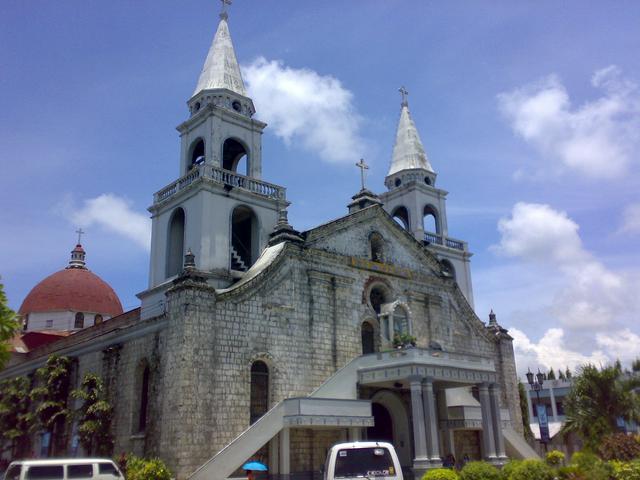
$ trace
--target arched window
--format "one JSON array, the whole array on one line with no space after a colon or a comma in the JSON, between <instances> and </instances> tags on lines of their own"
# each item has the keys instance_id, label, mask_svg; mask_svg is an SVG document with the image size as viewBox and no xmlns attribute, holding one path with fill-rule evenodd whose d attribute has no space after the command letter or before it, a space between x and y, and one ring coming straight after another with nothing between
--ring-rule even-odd
<instances>
[{"instance_id":1,"label":"arched window","mask_svg":"<svg viewBox=\"0 0 640 480\"><path fill-rule=\"evenodd\" d=\"M177 208L173 213L169 223L168 232L167 257L166 268L166 277L177 275L182 271L183 265L184 245L185 215L182 208Z\"/></svg>"},{"instance_id":2,"label":"arched window","mask_svg":"<svg viewBox=\"0 0 640 480\"><path fill-rule=\"evenodd\" d=\"M441 268L443 275L444 275L451 278L456 279L456 274L455 269L453 265L449 260L445 259L444 258L441 262Z\"/></svg>"},{"instance_id":3,"label":"arched window","mask_svg":"<svg viewBox=\"0 0 640 480\"><path fill-rule=\"evenodd\" d=\"M233 211L231 221L231 243L230 247L231 265L231 270L246 271L254 263L258 256L259 252L259 231L257 218L251 209L245 206L238 206Z\"/></svg>"},{"instance_id":4,"label":"arched window","mask_svg":"<svg viewBox=\"0 0 640 480\"><path fill-rule=\"evenodd\" d=\"M94 325L98 325L102 323L103 321L103 316L100 314L96 314L94 318Z\"/></svg>"},{"instance_id":5,"label":"arched window","mask_svg":"<svg viewBox=\"0 0 640 480\"><path fill-rule=\"evenodd\" d=\"M84 314L81 312L77 312L75 315L74 329L75 328L83 328L84 326Z\"/></svg>"},{"instance_id":6,"label":"arched window","mask_svg":"<svg viewBox=\"0 0 640 480\"><path fill-rule=\"evenodd\" d=\"M149 393L150 375L150 370L149 365L145 365L143 370L141 379L140 384L140 398L138 421L138 432L144 432L147 426L148 410Z\"/></svg>"},{"instance_id":7,"label":"arched window","mask_svg":"<svg viewBox=\"0 0 640 480\"><path fill-rule=\"evenodd\" d=\"M239 173L243 175L248 175L248 151L241 143L234 139L226 139L223 145L223 154L222 156L223 160L222 165L224 169Z\"/></svg>"},{"instance_id":8,"label":"arched window","mask_svg":"<svg viewBox=\"0 0 640 480\"><path fill-rule=\"evenodd\" d=\"M198 139L193 143L191 147L190 164L189 169L195 165L199 165L205 162L205 144L202 139Z\"/></svg>"},{"instance_id":9,"label":"arched window","mask_svg":"<svg viewBox=\"0 0 640 480\"><path fill-rule=\"evenodd\" d=\"M440 234L440 229L438 213L436 209L432 205L428 205L424 207L423 216L423 228L425 232L428 232Z\"/></svg>"},{"instance_id":10,"label":"arched window","mask_svg":"<svg viewBox=\"0 0 640 480\"><path fill-rule=\"evenodd\" d=\"M408 334L409 332L408 316L406 311L402 306L397 306L393 313L393 326L394 334Z\"/></svg>"},{"instance_id":11,"label":"arched window","mask_svg":"<svg viewBox=\"0 0 640 480\"><path fill-rule=\"evenodd\" d=\"M384 262L384 241L382 236L379 233L375 232L370 235L369 239L370 245L370 257L372 261L379 262Z\"/></svg>"},{"instance_id":12,"label":"arched window","mask_svg":"<svg viewBox=\"0 0 640 480\"><path fill-rule=\"evenodd\" d=\"M392 216L395 221L406 230L410 230L410 226L409 215L408 211L405 206L401 206L396 208L393 212Z\"/></svg>"},{"instance_id":13,"label":"arched window","mask_svg":"<svg viewBox=\"0 0 640 480\"><path fill-rule=\"evenodd\" d=\"M269 404L269 371L267 365L262 361L255 361L251 366L250 404L250 424L252 424L268 411Z\"/></svg>"},{"instance_id":14,"label":"arched window","mask_svg":"<svg viewBox=\"0 0 640 480\"><path fill-rule=\"evenodd\" d=\"M361 326L361 334L362 350L362 354L367 354L375 352L375 344L374 327L368 322L363 322Z\"/></svg>"},{"instance_id":15,"label":"arched window","mask_svg":"<svg viewBox=\"0 0 640 480\"><path fill-rule=\"evenodd\" d=\"M371 290L369 295L369 299L371 306L376 313L379 314L381 313L381 308L382 304L387 303L387 294L384 288L378 286L374 286Z\"/></svg>"}]
</instances>

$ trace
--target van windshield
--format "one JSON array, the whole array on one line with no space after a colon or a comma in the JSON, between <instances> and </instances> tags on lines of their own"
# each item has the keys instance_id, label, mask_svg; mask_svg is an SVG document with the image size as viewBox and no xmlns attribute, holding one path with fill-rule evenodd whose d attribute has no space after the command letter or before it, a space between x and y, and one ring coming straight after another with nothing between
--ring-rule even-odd
<instances>
[{"instance_id":1,"label":"van windshield","mask_svg":"<svg viewBox=\"0 0 640 480\"><path fill-rule=\"evenodd\" d=\"M395 476L396 474L390 453L387 448L373 447L368 448L344 449L338 451L335 466L335 478L358 477L366 477Z\"/></svg>"}]
</instances>

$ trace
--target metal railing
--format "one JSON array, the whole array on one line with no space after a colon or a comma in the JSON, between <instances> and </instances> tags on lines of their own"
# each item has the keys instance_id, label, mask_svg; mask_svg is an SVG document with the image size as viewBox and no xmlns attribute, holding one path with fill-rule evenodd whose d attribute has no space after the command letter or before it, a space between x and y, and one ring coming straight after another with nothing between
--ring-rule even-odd
<instances>
[{"instance_id":1,"label":"metal railing","mask_svg":"<svg viewBox=\"0 0 640 480\"><path fill-rule=\"evenodd\" d=\"M425 232L424 237L425 242L432 244L440 245L446 247L463 251L467 250L466 246L466 242L448 237L438 234L430 232Z\"/></svg>"},{"instance_id":2,"label":"metal railing","mask_svg":"<svg viewBox=\"0 0 640 480\"><path fill-rule=\"evenodd\" d=\"M168 185L154 194L154 203L159 203L165 201L173 196L199 179L204 179L232 188L239 188L265 197L284 200L286 197L286 188L256 179L214 166L206 164L197 166L191 170L184 176Z\"/></svg>"}]
</instances>

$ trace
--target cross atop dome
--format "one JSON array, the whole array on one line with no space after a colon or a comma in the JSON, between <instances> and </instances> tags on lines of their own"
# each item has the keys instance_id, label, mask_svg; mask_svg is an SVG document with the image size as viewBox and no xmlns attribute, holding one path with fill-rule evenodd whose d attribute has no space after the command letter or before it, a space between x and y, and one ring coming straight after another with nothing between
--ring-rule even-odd
<instances>
[{"instance_id":1,"label":"cross atop dome","mask_svg":"<svg viewBox=\"0 0 640 480\"><path fill-rule=\"evenodd\" d=\"M219 15L221 19L227 20L228 18L228 14L226 9L227 5L231 5L232 4L232 0L220 0L222 4L221 9L220 15Z\"/></svg>"}]
</instances>

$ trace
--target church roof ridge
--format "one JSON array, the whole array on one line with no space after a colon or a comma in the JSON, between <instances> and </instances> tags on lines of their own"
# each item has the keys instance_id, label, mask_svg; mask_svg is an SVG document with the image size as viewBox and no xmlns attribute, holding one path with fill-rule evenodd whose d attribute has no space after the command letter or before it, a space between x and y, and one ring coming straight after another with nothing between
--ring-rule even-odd
<instances>
[{"instance_id":1,"label":"church roof ridge","mask_svg":"<svg viewBox=\"0 0 640 480\"><path fill-rule=\"evenodd\" d=\"M410 169L423 169L433 173L436 173L430 163L416 127L410 113L407 100L403 97L403 101L401 105L401 110L396 133L396 139L393 149L391 165L387 177L400 171Z\"/></svg>"},{"instance_id":2,"label":"church roof ridge","mask_svg":"<svg viewBox=\"0 0 640 480\"><path fill-rule=\"evenodd\" d=\"M209 50L195 89L193 93L194 96L203 90L216 89L227 89L243 96L247 95L246 91L232 41L227 20L227 13L220 14L220 20L213 40Z\"/></svg>"}]
</instances>

